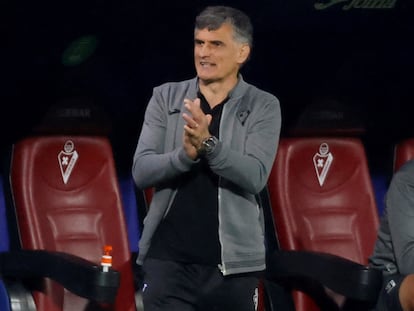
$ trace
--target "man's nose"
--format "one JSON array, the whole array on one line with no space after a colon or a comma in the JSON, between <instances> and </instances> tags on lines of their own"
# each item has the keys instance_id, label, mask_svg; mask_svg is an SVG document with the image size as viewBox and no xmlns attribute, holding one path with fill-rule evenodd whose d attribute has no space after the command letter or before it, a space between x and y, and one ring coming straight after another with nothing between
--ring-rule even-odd
<instances>
[{"instance_id":1,"label":"man's nose","mask_svg":"<svg viewBox=\"0 0 414 311\"><path fill-rule=\"evenodd\" d=\"M201 56L206 56L210 55L211 51L211 49L209 45L205 44L201 46L200 45L199 54Z\"/></svg>"}]
</instances>

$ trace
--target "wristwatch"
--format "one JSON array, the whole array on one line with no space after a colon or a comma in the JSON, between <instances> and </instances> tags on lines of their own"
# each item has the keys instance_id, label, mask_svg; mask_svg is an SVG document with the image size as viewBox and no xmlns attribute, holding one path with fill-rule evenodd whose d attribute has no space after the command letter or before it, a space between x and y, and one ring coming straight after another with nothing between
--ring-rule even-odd
<instances>
[{"instance_id":1,"label":"wristwatch","mask_svg":"<svg viewBox=\"0 0 414 311\"><path fill-rule=\"evenodd\" d=\"M206 139L202 141L201 147L198 149L198 153L199 155L203 155L210 154L215 148L218 142L218 140L215 136L211 136Z\"/></svg>"}]
</instances>

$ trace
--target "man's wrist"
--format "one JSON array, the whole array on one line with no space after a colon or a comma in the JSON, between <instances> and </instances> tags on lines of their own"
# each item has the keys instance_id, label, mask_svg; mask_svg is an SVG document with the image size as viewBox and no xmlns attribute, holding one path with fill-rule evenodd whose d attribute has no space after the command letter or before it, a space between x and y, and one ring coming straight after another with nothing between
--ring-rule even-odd
<instances>
[{"instance_id":1,"label":"man's wrist","mask_svg":"<svg viewBox=\"0 0 414 311\"><path fill-rule=\"evenodd\" d=\"M200 156L202 156L207 155L212 153L216 147L218 142L218 139L214 136L210 136L202 141L201 145L198 149L197 151Z\"/></svg>"}]
</instances>

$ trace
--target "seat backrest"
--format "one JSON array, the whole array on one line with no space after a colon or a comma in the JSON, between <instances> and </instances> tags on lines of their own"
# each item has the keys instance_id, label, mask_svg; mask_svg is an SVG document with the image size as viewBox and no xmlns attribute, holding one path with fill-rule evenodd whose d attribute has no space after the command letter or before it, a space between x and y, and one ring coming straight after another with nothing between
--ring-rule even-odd
<instances>
[{"instance_id":1,"label":"seat backrest","mask_svg":"<svg viewBox=\"0 0 414 311\"><path fill-rule=\"evenodd\" d=\"M290 250L307 250L325 252L341 256L359 263L367 264L375 243L379 219L374 192L370 177L364 146L358 138L312 137L305 138L281 138L277 156L272 169L268 184L275 226L281 249ZM303 293L294 292L294 300L297 311L304 311L319 310L315 303Z\"/></svg>"},{"instance_id":2,"label":"seat backrest","mask_svg":"<svg viewBox=\"0 0 414 311\"><path fill-rule=\"evenodd\" d=\"M406 139L401 141L396 144L394 148L394 156L393 171L396 172L403 164L412 159L414 159L414 138L408 138Z\"/></svg>"},{"instance_id":3,"label":"seat backrest","mask_svg":"<svg viewBox=\"0 0 414 311\"><path fill-rule=\"evenodd\" d=\"M105 245L112 245L113 267L121 273L121 282L116 300L115 307L110 310L125 311L135 311L134 290L130 250L123 208L111 146L109 140L102 136L47 136L29 137L16 143L13 149L10 176L13 199L20 236L22 249L38 249L67 252L99 264ZM42 285L34 291L34 295L38 311L91 310L92 303L67 291L60 285L48 279L44 279ZM108 310L102 306L96 307L92 310Z\"/></svg>"}]
</instances>

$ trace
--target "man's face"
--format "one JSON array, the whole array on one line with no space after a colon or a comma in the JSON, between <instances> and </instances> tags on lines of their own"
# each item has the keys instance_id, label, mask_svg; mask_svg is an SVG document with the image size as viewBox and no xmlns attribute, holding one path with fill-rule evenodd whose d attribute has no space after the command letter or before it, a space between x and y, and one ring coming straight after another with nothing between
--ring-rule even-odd
<instances>
[{"instance_id":1,"label":"man's face","mask_svg":"<svg viewBox=\"0 0 414 311\"><path fill-rule=\"evenodd\" d=\"M203 82L208 83L224 81L228 79L234 79L237 75L239 68L246 60L250 51L249 45L237 42L233 39L233 30L230 24L226 23L216 30L210 31L207 29L196 29L194 43L194 54L195 66L198 76Z\"/></svg>"}]
</instances>

